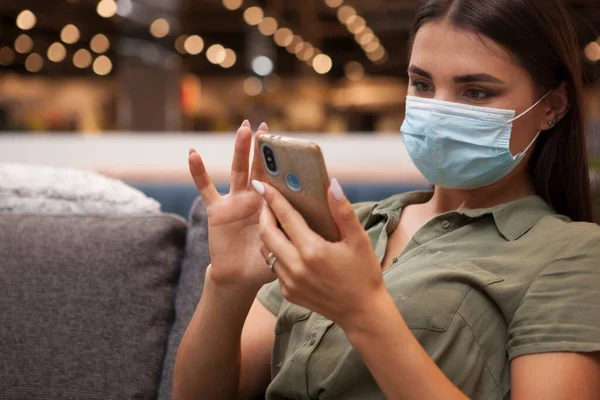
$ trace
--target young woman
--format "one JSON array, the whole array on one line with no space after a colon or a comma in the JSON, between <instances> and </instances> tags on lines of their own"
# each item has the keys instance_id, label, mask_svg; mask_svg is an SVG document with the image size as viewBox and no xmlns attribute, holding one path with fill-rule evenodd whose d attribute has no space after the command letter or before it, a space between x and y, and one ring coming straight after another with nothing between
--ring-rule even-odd
<instances>
[{"instance_id":1,"label":"young woman","mask_svg":"<svg viewBox=\"0 0 600 400\"><path fill-rule=\"evenodd\" d=\"M436 186L433 192L402 194L376 204L349 205L336 179L332 181L328 203L344 239L334 244L319 238L276 190L263 183L260 161L255 158L250 189L248 162L252 132L246 120L238 132L231 176L231 194L221 197L213 186L198 153L190 151L190 172L207 205L212 265L207 269L204 293L178 352L173 390L176 399L198 398L207 399L251 398L265 391L267 399L550 399L600 399L600 229L593 221L583 130L580 49L562 0L426 0L417 15L408 72L410 81L403 135L409 154L423 175ZM263 123L257 135L269 131Z\"/></svg>"}]
</instances>

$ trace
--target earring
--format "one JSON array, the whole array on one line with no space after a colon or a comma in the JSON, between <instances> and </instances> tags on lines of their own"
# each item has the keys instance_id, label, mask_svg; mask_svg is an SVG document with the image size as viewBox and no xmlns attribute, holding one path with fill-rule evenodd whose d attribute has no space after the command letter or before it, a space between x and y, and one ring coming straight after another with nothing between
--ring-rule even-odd
<instances>
[{"instance_id":1,"label":"earring","mask_svg":"<svg viewBox=\"0 0 600 400\"><path fill-rule=\"evenodd\" d=\"M552 127L556 126L559 122L559 120L551 120L553 121L549 121L548 123L550 127Z\"/></svg>"}]
</instances>

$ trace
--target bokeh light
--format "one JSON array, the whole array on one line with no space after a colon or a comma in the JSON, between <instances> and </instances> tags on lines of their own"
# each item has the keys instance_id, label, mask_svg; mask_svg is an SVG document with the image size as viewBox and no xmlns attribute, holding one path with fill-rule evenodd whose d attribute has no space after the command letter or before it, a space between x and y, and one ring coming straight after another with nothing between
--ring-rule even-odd
<instances>
[{"instance_id":1,"label":"bokeh light","mask_svg":"<svg viewBox=\"0 0 600 400\"><path fill-rule=\"evenodd\" d=\"M184 42L184 48L186 52L192 55L196 55L201 53L204 48L204 41L200 36L196 35L190 35L192 36L187 37L185 41Z\"/></svg>"},{"instance_id":2,"label":"bokeh light","mask_svg":"<svg viewBox=\"0 0 600 400\"><path fill-rule=\"evenodd\" d=\"M333 65L332 60L330 57L324 54L319 54L314 58L313 63L313 67L317 73L321 74L325 74L329 72L332 68Z\"/></svg>"},{"instance_id":3,"label":"bokeh light","mask_svg":"<svg viewBox=\"0 0 600 400\"><path fill-rule=\"evenodd\" d=\"M29 36L25 34L20 34L15 40L14 47L17 52L23 54L29 53L32 50L33 46L33 41Z\"/></svg>"},{"instance_id":4,"label":"bokeh light","mask_svg":"<svg viewBox=\"0 0 600 400\"><path fill-rule=\"evenodd\" d=\"M117 7L118 9L116 2L113 0L101 0L98 4L96 9L98 14L99 15L104 18L110 18L114 16L117 12Z\"/></svg>"},{"instance_id":5,"label":"bokeh light","mask_svg":"<svg viewBox=\"0 0 600 400\"><path fill-rule=\"evenodd\" d=\"M353 81L359 81L364 78L365 72L364 67L359 63L355 61L351 61L346 64L344 69L347 79Z\"/></svg>"},{"instance_id":6,"label":"bokeh light","mask_svg":"<svg viewBox=\"0 0 600 400\"><path fill-rule=\"evenodd\" d=\"M8 48L7 46L0 49L0 65L5 66L7 66L13 63L15 59L15 54L13 50L9 47Z\"/></svg>"},{"instance_id":7,"label":"bokeh light","mask_svg":"<svg viewBox=\"0 0 600 400\"><path fill-rule=\"evenodd\" d=\"M226 51L224 47L222 45L218 44L214 44L207 49L206 56L209 61L213 64L219 64L223 62L225 60L226 56Z\"/></svg>"},{"instance_id":8,"label":"bokeh light","mask_svg":"<svg viewBox=\"0 0 600 400\"><path fill-rule=\"evenodd\" d=\"M38 72L43 68L44 62L43 57L36 53L32 53L26 58L25 63L25 67L28 72L34 73Z\"/></svg>"},{"instance_id":9,"label":"bokeh light","mask_svg":"<svg viewBox=\"0 0 600 400\"><path fill-rule=\"evenodd\" d=\"M226 68L230 68L235 64L237 60L237 56L235 52L231 49L225 49L225 58L220 64L221 67Z\"/></svg>"},{"instance_id":10,"label":"bokeh light","mask_svg":"<svg viewBox=\"0 0 600 400\"><path fill-rule=\"evenodd\" d=\"M93 37L90 42L90 47L95 53L102 54L108 51L110 47L110 42L108 38L104 35L102 34L98 34L94 36Z\"/></svg>"},{"instance_id":11,"label":"bokeh light","mask_svg":"<svg viewBox=\"0 0 600 400\"><path fill-rule=\"evenodd\" d=\"M79 40L80 36L80 32L78 28L74 25L72 24L67 24L61 31L61 36L60 34L61 40L65 43L69 44L73 44L75 43Z\"/></svg>"},{"instance_id":12,"label":"bokeh light","mask_svg":"<svg viewBox=\"0 0 600 400\"><path fill-rule=\"evenodd\" d=\"M278 26L277 20L271 17L265 17L260 23L258 27L260 33L266 36L270 36L274 34L277 30Z\"/></svg>"},{"instance_id":13,"label":"bokeh light","mask_svg":"<svg viewBox=\"0 0 600 400\"><path fill-rule=\"evenodd\" d=\"M232 11L241 8L242 4L243 4L243 0L223 0L223 4L225 8Z\"/></svg>"},{"instance_id":14,"label":"bokeh light","mask_svg":"<svg viewBox=\"0 0 600 400\"><path fill-rule=\"evenodd\" d=\"M79 49L81 50L76 51L73 57L73 64L78 68L82 69L86 68L90 66L92 62L92 58L91 54L88 50L84 49Z\"/></svg>"},{"instance_id":15,"label":"bokeh light","mask_svg":"<svg viewBox=\"0 0 600 400\"><path fill-rule=\"evenodd\" d=\"M29 10L24 10L17 16L16 21L16 26L22 30L28 30L32 29L35 25L37 21L35 14Z\"/></svg>"},{"instance_id":16,"label":"bokeh light","mask_svg":"<svg viewBox=\"0 0 600 400\"><path fill-rule=\"evenodd\" d=\"M154 37L158 38L162 38L168 35L170 31L170 25L167 20L166 21L164 18L160 18L156 20L150 25L150 32Z\"/></svg>"},{"instance_id":17,"label":"bokeh light","mask_svg":"<svg viewBox=\"0 0 600 400\"><path fill-rule=\"evenodd\" d=\"M252 96L257 96L262 92L263 88L262 82L258 78L254 77L250 77L246 79L245 78L243 85L244 91L247 95Z\"/></svg>"},{"instance_id":18,"label":"bokeh light","mask_svg":"<svg viewBox=\"0 0 600 400\"><path fill-rule=\"evenodd\" d=\"M256 25L260 24L263 19L264 15L263 9L257 6L253 6L245 10L244 15L244 19L248 25Z\"/></svg>"},{"instance_id":19,"label":"bokeh light","mask_svg":"<svg viewBox=\"0 0 600 400\"><path fill-rule=\"evenodd\" d=\"M100 56L94 61L93 66L93 70L97 75L104 76L109 74L112 70L112 63L110 59L108 57L104 56Z\"/></svg>"},{"instance_id":20,"label":"bokeh light","mask_svg":"<svg viewBox=\"0 0 600 400\"><path fill-rule=\"evenodd\" d=\"M66 56L66 49L65 47L62 43L56 42L50 45L47 52L47 56L49 60L56 63L60 62L64 60Z\"/></svg>"}]
</instances>

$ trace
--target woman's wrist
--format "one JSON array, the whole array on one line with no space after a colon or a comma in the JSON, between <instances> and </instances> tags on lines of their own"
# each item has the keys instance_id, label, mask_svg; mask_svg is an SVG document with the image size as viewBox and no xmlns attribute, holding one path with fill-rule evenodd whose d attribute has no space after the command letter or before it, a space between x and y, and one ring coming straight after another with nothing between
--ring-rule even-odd
<instances>
[{"instance_id":1,"label":"woman's wrist","mask_svg":"<svg viewBox=\"0 0 600 400\"><path fill-rule=\"evenodd\" d=\"M382 287L363 301L360 308L346 319L340 323L340 325L351 343L365 339L373 339L379 336L389 333L390 324L394 324L394 319L403 320L392 298L383 284Z\"/></svg>"},{"instance_id":2,"label":"woman's wrist","mask_svg":"<svg viewBox=\"0 0 600 400\"><path fill-rule=\"evenodd\" d=\"M204 292L208 291L215 297L221 301L228 303L232 302L247 301L252 302L256 296L261 287L256 285L245 285L220 282L214 279L211 272L212 272L213 267L210 263L206 270L205 279Z\"/></svg>"}]
</instances>

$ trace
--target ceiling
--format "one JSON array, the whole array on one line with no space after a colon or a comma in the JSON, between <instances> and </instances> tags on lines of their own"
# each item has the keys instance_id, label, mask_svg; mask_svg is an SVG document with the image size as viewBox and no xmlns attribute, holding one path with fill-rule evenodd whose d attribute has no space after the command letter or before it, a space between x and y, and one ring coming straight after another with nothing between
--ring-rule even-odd
<instances>
[{"instance_id":1,"label":"ceiling","mask_svg":"<svg viewBox=\"0 0 600 400\"><path fill-rule=\"evenodd\" d=\"M226 69L210 63L202 54L198 56L186 55L182 57L184 69L203 75L237 75L250 73L249 59L261 46L276 59L276 72L283 76L314 73L311 68L284 49L275 46L272 39L261 36L256 28L244 22L243 10L250 5L259 5L282 26L287 26L330 56L333 61L333 69L326 76L333 79L343 75L343 65L352 60L360 62L370 74L403 76L406 70L408 33L417 2L413 0L346 0L345 4L353 6L389 52L385 64L372 63L347 28L338 21L335 10L325 4L325 0L245 0L242 8L233 11L225 8L222 0L118 0L133 1L135 12L125 18L118 16L109 19L101 18L95 10L99 0L5 0L0 3L0 48L13 45L15 39L21 32L15 25L16 16L24 9L32 10L37 17L37 25L28 33L34 41L34 51L44 55L50 44L59 40L61 28L70 23L77 25L81 32L80 41L67 47L68 55L72 55L78 49L88 47L91 36L103 32L114 44L119 40L120 45L112 46L107 54L117 65L124 52L133 57L146 46L152 46L159 62L174 51L174 41L182 34L199 34L207 44L218 43L237 52L238 62L232 68ZM594 33L592 27L600 27L600 6L597 0L570 0L577 14L584 17L576 24L582 44L596 39L598 33ZM58 63L46 62L40 74L55 76L94 75L89 69L81 70L66 62ZM161 39L152 38L148 29L149 23L158 18L165 18L172 26L169 35ZM26 73L23 64L25 56L18 54L14 63L1 68ZM586 66L588 75L595 79L599 76L600 64Z\"/></svg>"}]
</instances>

